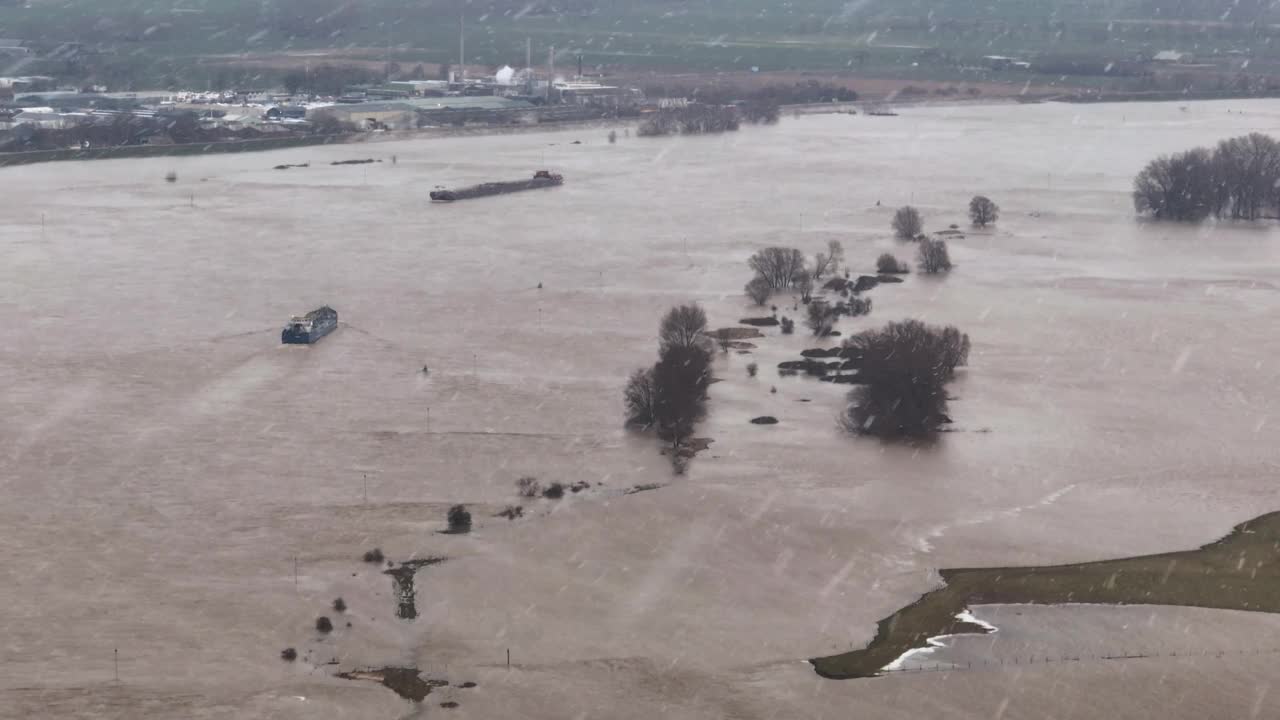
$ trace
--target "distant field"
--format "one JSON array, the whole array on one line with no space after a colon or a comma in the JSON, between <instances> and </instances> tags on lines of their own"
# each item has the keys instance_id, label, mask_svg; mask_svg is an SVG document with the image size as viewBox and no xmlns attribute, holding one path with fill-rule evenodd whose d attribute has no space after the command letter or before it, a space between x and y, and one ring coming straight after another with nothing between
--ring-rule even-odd
<instances>
[{"instance_id":1,"label":"distant field","mask_svg":"<svg viewBox=\"0 0 1280 720\"><path fill-rule=\"evenodd\" d=\"M923 67L931 77L947 67L978 62L983 54L1078 54L1122 60L1138 52L1171 48L1248 51L1254 56L1280 55L1280 32L1269 26L1244 23L1280 21L1261 0L996 0L980 3L957 0L799 0L785 4L766 0L712 0L683 4L654 0L567 0L555 4L569 10L553 14L541 10L539 1L493 0L485 2L382 0L354 3L337 0L139 0L32 0L31 7L0 6L0 36L20 38L48 48L62 42L82 42L104 53L77 61L20 65L23 71L92 78L109 84L218 82L213 70L200 67L199 58L210 55L310 50L340 54L352 48L384 48L384 58L402 63L457 63L460 8L467 8L467 62L485 66L522 63L528 39L540 64L553 45L566 64L580 55L591 68L719 71L846 70ZM944 58L921 57L925 50L944 53Z\"/></svg>"}]
</instances>

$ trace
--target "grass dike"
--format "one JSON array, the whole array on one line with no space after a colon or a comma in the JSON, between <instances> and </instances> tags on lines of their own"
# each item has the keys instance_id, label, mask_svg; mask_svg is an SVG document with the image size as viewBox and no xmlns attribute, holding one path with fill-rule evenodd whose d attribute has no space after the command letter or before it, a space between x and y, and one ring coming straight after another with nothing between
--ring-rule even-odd
<instances>
[{"instance_id":1,"label":"grass dike","mask_svg":"<svg viewBox=\"0 0 1280 720\"><path fill-rule=\"evenodd\" d=\"M828 679L872 678L908 651L927 646L929 638L943 635L984 633L986 629L957 618L972 604L1037 604L1046 605L1087 604L1183 606L1274 613L1280 612L1280 512L1273 512L1237 525L1226 537L1197 549L1103 561L1049 566L948 569L939 571L945 584L879 622L876 637L863 649L810 660L817 674Z\"/></svg>"}]
</instances>

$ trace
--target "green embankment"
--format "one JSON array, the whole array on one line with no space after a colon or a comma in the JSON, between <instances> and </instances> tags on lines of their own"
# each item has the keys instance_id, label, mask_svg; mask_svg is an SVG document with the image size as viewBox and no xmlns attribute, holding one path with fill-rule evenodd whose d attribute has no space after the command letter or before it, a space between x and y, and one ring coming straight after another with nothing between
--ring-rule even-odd
<instances>
[{"instance_id":1,"label":"green embankment","mask_svg":"<svg viewBox=\"0 0 1280 720\"><path fill-rule=\"evenodd\" d=\"M1196 607L1280 613L1280 513L1271 513L1241 524L1224 538L1195 550L1059 566L942 570L945 585L879 622L877 635L865 649L812 660L815 670L824 677L840 679L871 677L910 649L926 646L926 638L958 632L972 632L975 628L956 621L956 615L974 604L1140 604Z\"/></svg>"}]
</instances>

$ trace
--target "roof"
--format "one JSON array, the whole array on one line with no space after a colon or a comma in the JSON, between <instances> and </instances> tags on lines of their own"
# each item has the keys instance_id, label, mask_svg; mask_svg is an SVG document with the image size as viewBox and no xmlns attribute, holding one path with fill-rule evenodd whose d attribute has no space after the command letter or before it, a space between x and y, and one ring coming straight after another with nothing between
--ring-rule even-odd
<instances>
[{"instance_id":1,"label":"roof","mask_svg":"<svg viewBox=\"0 0 1280 720\"><path fill-rule=\"evenodd\" d=\"M532 104L526 101L492 96L475 96L467 97L456 97L426 98L410 98L381 102L369 102L338 105L337 108L353 113L367 112L424 111L453 109L490 110L532 108Z\"/></svg>"},{"instance_id":2,"label":"roof","mask_svg":"<svg viewBox=\"0 0 1280 720\"><path fill-rule=\"evenodd\" d=\"M1153 59L1157 61L1170 61L1174 62L1182 60L1187 54L1182 52L1170 50L1167 50L1156 53Z\"/></svg>"}]
</instances>

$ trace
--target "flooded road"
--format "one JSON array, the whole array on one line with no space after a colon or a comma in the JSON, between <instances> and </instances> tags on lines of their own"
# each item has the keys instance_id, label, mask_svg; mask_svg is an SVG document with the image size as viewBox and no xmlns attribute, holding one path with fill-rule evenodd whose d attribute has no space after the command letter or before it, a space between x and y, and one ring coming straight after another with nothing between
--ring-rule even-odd
<instances>
[{"instance_id":1,"label":"flooded road","mask_svg":"<svg viewBox=\"0 0 1280 720\"><path fill-rule=\"evenodd\" d=\"M906 108L899 117L811 116L721 137L605 141L606 129L327 147L233 156L49 164L0 170L10 192L0 211L0 372L4 502L0 504L0 605L6 612L0 671L0 716L267 717L400 717L405 703L386 689L330 677L337 670L414 665L479 687L428 697L457 702L460 717L677 717L959 717L1038 716L1085 718L1142 696L1148 716L1203 718L1206 707L1184 699L1208 695L1225 717L1267 717L1280 710L1267 663L1145 660L1119 675L1091 666L843 682L819 680L800 659L862 647L881 619L937 585L936 568L1076 562L1192 548L1222 536L1238 523L1276 508L1280 237L1273 225L1172 226L1135 222L1128 193L1133 175L1153 156L1280 125L1280 101ZM887 231L894 206L917 204L929 232L964 223L968 198L981 192L1002 206L998 225L951 241L952 274L875 288L872 315L840 323L844 333L908 317L956 325L973 339L972 361L951 387L957 431L927 450L850 440L835 428L844 390L773 370L816 341L767 329L752 355L719 355L704 436L715 441L677 478L651 440L621 430L621 388L629 371L653 361L659 315L672 304L697 299L718 328L755 313L742 293L750 253L772 243L814 252L838 238L855 273L869 271L881 251L911 256ZM545 166L566 176L564 188L438 206L425 202L433 186L521 178ZM396 561L446 555L451 561L416 573L417 621L396 620L396 596L380 567L359 561L375 545ZM324 303L337 308L344 326L314 347L280 346L283 322ZM593 486L560 501L520 499L513 484L521 476ZM477 523L471 535L440 535L449 505L468 503ZM1081 623L1072 643L1112 650L1114 623ZM339 595L351 609L327 637L312 628ZM526 517L511 521L490 516L519 503ZM382 163L332 167L329 162L369 157ZM767 413L781 423L759 428L747 420ZM299 662L280 661L282 648L297 647Z\"/></svg>"}]
</instances>

